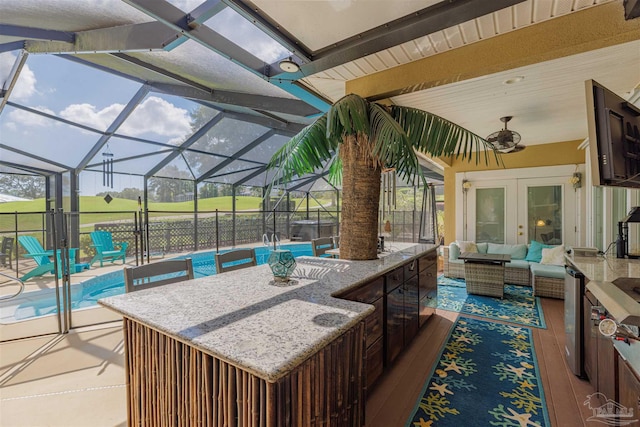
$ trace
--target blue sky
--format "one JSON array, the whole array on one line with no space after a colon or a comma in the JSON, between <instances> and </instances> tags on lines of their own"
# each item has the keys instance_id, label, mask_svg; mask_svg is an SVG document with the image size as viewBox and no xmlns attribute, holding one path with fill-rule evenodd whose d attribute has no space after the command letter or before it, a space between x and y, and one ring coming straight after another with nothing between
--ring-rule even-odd
<instances>
[{"instance_id":1,"label":"blue sky","mask_svg":"<svg viewBox=\"0 0 640 427\"><path fill-rule=\"evenodd\" d=\"M32 55L28 57L9 99L14 103L102 131L106 130L140 88L142 84L52 55ZM100 138L100 134L68 125L55 120L7 105L0 116L0 143L30 152L57 163L72 167L76 166ZM180 144L192 134L191 112L198 108L197 104L178 97L149 93L122 126L116 132L120 134L175 145ZM288 55L287 50L228 8L204 23L237 43L246 46L248 50L266 62L272 62ZM116 159L162 149L155 146L124 140L114 141L108 147ZM124 172L145 173L161 156L143 159L115 168ZM0 81L4 83L16 61L17 52L0 53ZM49 169L49 165L6 151L4 157L8 161ZM92 177L81 183L83 194L92 194L103 190L101 181ZM201 2L197 0L174 0L170 2L185 11L194 10ZM127 187L133 178L116 177L116 187ZM100 162L103 158L99 153L90 163Z\"/></svg>"}]
</instances>

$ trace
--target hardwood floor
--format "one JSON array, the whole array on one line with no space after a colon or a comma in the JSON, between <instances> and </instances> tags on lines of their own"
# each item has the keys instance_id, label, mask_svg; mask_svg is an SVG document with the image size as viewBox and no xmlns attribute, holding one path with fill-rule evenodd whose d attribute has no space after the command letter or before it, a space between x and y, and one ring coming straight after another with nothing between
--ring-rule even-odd
<instances>
[{"instance_id":1,"label":"hardwood floor","mask_svg":"<svg viewBox=\"0 0 640 427\"><path fill-rule=\"evenodd\" d=\"M451 328L457 317L457 313L439 310L437 314L431 318L411 345L400 356L394 366L383 375L369 393L366 405L366 427L404 427L411 413ZM564 358L564 305L562 300L541 298L547 329L532 328L535 348L538 360L551 425L561 427L587 426L586 419L592 414L583 403L588 395L594 392L588 381L579 379L569 369Z\"/></svg>"}]
</instances>

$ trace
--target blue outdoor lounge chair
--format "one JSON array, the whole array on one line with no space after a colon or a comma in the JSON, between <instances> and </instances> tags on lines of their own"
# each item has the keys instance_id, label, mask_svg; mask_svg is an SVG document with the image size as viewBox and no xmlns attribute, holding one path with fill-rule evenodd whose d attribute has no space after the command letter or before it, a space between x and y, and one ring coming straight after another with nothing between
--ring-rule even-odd
<instances>
[{"instance_id":1,"label":"blue outdoor lounge chair","mask_svg":"<svg viewBox=\"0 0 640 427\"><path fill-rule=\"evenodd\" d=\"M20 278L23 282L33 277L41 276L49 273L53 274L55 267L53 259L54 254L52 250L45 250L37 239L31 236L19 236L18 241L28 253L22 256L32 258L36 262L37 266ZM75 274L76 270L75 261L77 248L69 248L69 271ZM61 262L60 255L61 251L58 249L56 253L58 265L58 278L62 277Z\"/></svg>"},{"instance_id":2,"label":"blue outdoor lounge chair","mask_svg":"<svg viewBox=\"0 0 640 427\"><path fill-rule=\"evenodd\" d=\"M99 259L101 268L103 265L103 261L108 260L112 262L122 258L123 264L125 264L126 252L128 246L128 242L118 242L114 243L112 240L112 233L108 231L95 231L90 233L93 242L92 246L96 249L96 254L90 262L91 266ZM121 249L115 249L115 246L119 246Z\"/></svg>"}]
</instances>

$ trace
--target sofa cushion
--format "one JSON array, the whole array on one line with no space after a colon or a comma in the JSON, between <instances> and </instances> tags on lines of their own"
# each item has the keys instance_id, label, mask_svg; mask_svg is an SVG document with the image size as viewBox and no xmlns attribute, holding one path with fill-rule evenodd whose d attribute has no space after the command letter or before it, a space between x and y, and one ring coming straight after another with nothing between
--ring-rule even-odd
<instances>
[{"instance_id":1,"label":"sofa cushion","mask_svg":"<svg viewBox=\"0 0 640 427\"><path fill-rule=\"evenodd\" d=\"M527 255L527 249L526 245L522 244L517 244L513 245L488 243L487 253L492 254L500 254L511 255L512 260L523 260Z\"/></svg>"},{"instance_id":2,"label":"sofa cushion","mask_svg":"<svg viewBox=\"0 0 640 427\"><path fill-rule=\"evenodd\" d=\"M554 278L563 279L565 274L565 270L563 266L541 264L537 263L531 263L530 266L531 271L534 276L547 277Z\"/></svg>"},{"instance_id":3,"label":"sofa cushion","mask_svg":"<svg viewBox=\"0 0 640 427\"><path fill-rule=\"evenodd\" d=\"M476 253L478 252L477 246L475 242L471 241L456 241L456 243L459 247L461 253L467 252Z\"/></svg>"},{"instance_id":4,"label":"sofa cushion","mask_svg":"<svg viewBox=\"0 0 640 427\"><path fill-rule=\"evenodd\" d=\"M551 248L543 248L541 252L542 254L540 264L547 265L555 265L564 266L564 261L565 249L563 245L562 245Z\"/></svg>"},{"instance_id":5,"label":"sofa cushion","mask_svg":"<svg viewBox=\"0 0 640 427\"><path fill-rule=\"evenodd\" d=\"M526 261L540 263L542 256L541 252L543 248L552 248L553 246L548 245L532 240L525 258Z\"/></svg>"},{"instance_id":6,"label":"sofa cushion","mask_svg":"<svg viewBox=\"0 0 640 427\"><path fill-rule=\"evenodd\" d=\"M528 262L524 260L513 260L511 261L506 263L505 266L507 268L517 268L528 269L530 266L529 262Z\"/></svg>"},{"instance_id":7,"label":"sofa cushion","mask_svg":"<svg viewBox=\"0 0 640 427\"><path fill-rule=\"evenodd\" d=\"M488 247L488 243L477 243L476 245L478 253L482 253L486 254L487 252Z\"/></svg>"}]
</instances>

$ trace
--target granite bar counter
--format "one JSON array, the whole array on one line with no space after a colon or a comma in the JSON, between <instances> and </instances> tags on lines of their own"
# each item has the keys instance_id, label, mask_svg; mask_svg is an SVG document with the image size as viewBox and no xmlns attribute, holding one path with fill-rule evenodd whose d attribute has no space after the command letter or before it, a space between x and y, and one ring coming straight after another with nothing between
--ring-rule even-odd
<instances>
[{"instance_id":1,"label":"granite bar counter","mask_svg":"<svg viewBox=\"0 0 640 427\"><path fill-rule=\"evenodd\" d=\"M597 256L599 257L567 257L567 261L578 269L589 281L586 287L604 307L610 315L620 322L638 326L640 322L640 303L626 293L624 284L629 282L628 278L637 279L640 287L640 259L631 259ZM636 375L640 377L640 342L633 340L629 343L614 341L614 345L617 351L629 365Z\"/></svg>"},{"instance_id":2,"label":"granite bar counter","mask_svg":"<svg viewBox=\"0 0 640 427\"><path fill-rule=\"evenodd\" d=\"M311 421L324 422L337 417L346 425L360 425L363 421L364 398L362 377L364 320L374 309L372 305L337 298L332 296L357 287L437 248L435 245L391 242L391 252L371 261L349 261L329 258L299 257L290 283L283 285L275 282L268 266L263 265L102 299L99 303L123 315L128 368L129 424L171 423L182 418L217 419L211 425L225 424L231 416L242 426L312 425ZM167 406L178 406L171 410L152 409ZM162 382L170 383L163 392Z\"/></svg>"}]
</instances>

